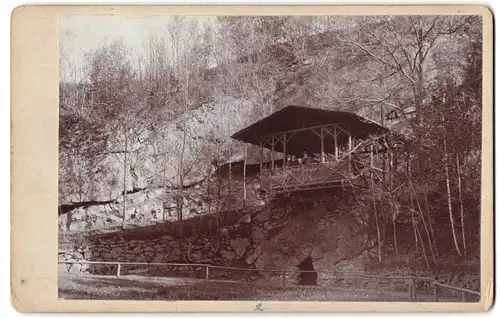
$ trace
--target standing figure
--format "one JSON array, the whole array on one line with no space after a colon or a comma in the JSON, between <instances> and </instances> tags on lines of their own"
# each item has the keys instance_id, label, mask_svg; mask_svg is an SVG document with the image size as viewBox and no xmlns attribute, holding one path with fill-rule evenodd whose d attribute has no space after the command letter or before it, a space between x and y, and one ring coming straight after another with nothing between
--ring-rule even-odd
<instances>
[{"instance_id":1,"label":"standing figure","mask_svg":"<svg viewBox=\"0 0 500 318\"><path fill-rule=\"evenodd\" d=\"M304 151L303 154L303 160L302 160L304 165L308 165L313 163L313 158L308 155L307 151Z\"/></svg>"}]
</instances>

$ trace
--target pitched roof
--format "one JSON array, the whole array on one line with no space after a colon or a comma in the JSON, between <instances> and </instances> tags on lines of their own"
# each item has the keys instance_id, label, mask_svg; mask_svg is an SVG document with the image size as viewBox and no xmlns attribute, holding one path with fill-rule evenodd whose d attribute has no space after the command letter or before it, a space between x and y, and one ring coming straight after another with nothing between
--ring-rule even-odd
<instances>
[{"instance_id":1,"label":"pitched roof","mask_svg":"<svg viewBox=\"0 0 500 318\"><path fill-rule=\"evenodd\" d=\"M350 112L326 110L315 108L296 106L288 106L230 136L235 139L255 145L260 145L258 137L263 135L282 132L297 129L337 123L349 124L352 138L365 138L372 134L388 132L389 129L375 122ZM293 148L301 154L301 149L305 149L312 143L316 144L318 140L314 134L304 135L300 138L294 137L290 150ZM345 139L339 141L339 146L348 141Z\"/></svg>"}]
</instances>

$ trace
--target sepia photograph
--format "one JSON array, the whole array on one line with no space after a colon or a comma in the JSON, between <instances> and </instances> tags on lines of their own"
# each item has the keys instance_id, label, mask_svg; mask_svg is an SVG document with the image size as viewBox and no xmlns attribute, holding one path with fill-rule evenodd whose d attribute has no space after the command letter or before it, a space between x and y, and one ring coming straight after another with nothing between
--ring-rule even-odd
<instances>
[{"instance_id":1,"label":"sepia photograph","mask_svg":"<svg viewBox=\"0 0 500 318\"><path fill-rule=\"evenodd\" d=\"M483 88L483 20L481 15L151 15L63 14L59 18L58 237L58 298L66 300L158 300L418 302L477 303L481 298L481 247Z\"/></svg>"}]
</instances>

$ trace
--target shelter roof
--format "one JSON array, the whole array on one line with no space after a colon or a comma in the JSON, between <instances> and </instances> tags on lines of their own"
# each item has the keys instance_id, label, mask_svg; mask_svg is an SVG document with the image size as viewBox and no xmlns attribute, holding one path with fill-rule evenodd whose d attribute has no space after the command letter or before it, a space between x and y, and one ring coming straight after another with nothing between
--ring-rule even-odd
<instances>
[{"instance_id":1,"label":"shelter roof","mask_svg":"<svg viewBox=\"0 0 500 318\"><path fill-rule=\"evenodd\" d=\"M260 145L259 136L295 130L298 129L331 124L346 124L349 128L352 137L361 139L373 134L378 134L390 131L389 129L375 122L351 112L327 110L315 108L296 106L288 106L249 126L231 136L233 138L248 143L256 145ZM318 144L318 137L312 132L308 134L304 134L299 138L294 136L289 149L293 149L298 153L303 149L308 149L311 144ZM339 146L347 142L347 138L341 138L339 141ZM280 152L280 149L274 149ZM313 152L317 149L311 149Z\"/></svg>"}]
</instances>

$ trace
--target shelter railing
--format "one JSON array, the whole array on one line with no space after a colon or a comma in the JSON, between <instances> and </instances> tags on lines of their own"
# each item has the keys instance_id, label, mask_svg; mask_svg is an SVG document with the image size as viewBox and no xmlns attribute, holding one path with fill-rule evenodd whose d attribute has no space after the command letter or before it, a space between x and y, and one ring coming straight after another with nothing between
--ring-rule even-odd
<instances>
[{"instance_id":1,"label":"shelter railing","mask_svg":"<svg viewBox=\"0 0 500 318\"><path fill-rule=\"evenodd\" d=\"M331 183L340 182L349 178L350 174L349 169L350 161L347 157L337 161L330 161L310 164L296 165L292 165L270 169L261 170L261 178L264 188L288 188L296 186Z\"/></svg>"}]
</instances>

